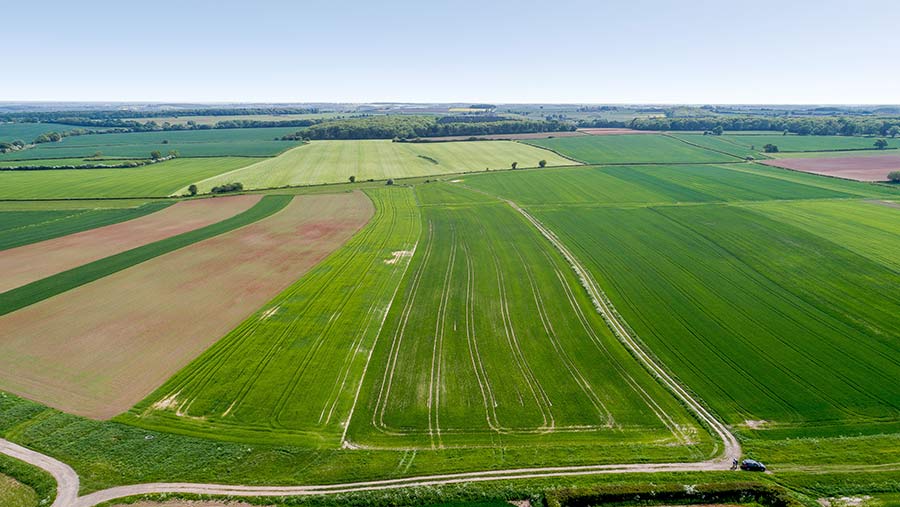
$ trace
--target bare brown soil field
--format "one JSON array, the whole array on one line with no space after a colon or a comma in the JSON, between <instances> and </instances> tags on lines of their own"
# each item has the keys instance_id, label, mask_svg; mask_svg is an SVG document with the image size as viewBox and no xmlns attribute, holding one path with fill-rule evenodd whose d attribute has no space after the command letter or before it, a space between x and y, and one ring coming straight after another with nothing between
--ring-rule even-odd
<instances>
[{"instance_id":1,"label":"bare brown soil field","mask_svg":"<svg viewBox=\"0 0 900 507\"><path fill-rule=\"evenodd\" d=\"M564 137L581 136L586 134L579 131L562 131L560 132L521 133L517 134L491 134L468 136L444 136L421 138L427 142L452 141L465 141L473 138L485 140L515 140L538 139L557 137Z\"/></svg>"},{"instance_id":2,"label":"bare brown soil field","mask_svg":"<svg viewBox=\"0 0 900 507\"><path fill-rule=\"evenodd\" d=\"M135 219L73 234L0 252L0 271L4 274L0 280L0 293L72 268L147 244L216 223L248 209L262 198L258 194L209 199L202 199L180 202L154 213Z\"/></svg>"},{"instance_id":3,"label":"bare brown soil field","mask_svg":"<svg viewBox=\"0 0 900 507\"><path fill-rule=\"evenodd\" d=\"M643 130L637 130L625 128L584 128L576 130L579 132L590 135L619 135L642 134L659 134L661 131Z\"/></svg>"},{"instance_id":4,"label":"bare brown soil field","mask_svg":"<svg viewBox=\"0 0 900 507\"><path fill-rule=\"evenodd\" d=\"M843 157L777 159L758 161L767 165L811 173L861 181L887 181L887 176L889 172L900 169L900 155L881 155L877 156Z\"/></svg>"},{"instance_id":5,"label":"bare brown soil field","mask_svg":"<svg viewBox=\"0 0 900 507\"><path fill-rule=\"evenodd\" d=\"M346 241L369 220L375 210L367 196L358 192L332 195L296 196L286 208L259 222L161 256L25 308L0 317L0 388L71 413L99 419L109 418L128 409Z\"/></svg>"}]
</instances>

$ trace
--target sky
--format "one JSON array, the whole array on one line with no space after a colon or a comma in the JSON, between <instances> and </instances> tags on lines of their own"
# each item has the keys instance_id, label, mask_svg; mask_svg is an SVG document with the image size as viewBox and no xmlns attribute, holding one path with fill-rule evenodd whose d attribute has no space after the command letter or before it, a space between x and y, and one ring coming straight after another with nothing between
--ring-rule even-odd
<instances>
[{"instance_id":1,"label":"sky","mask_svg":"<svg viewBox=\"0 0 900 507\"><path fill-rule=\"evenodd\" d=\"M682 103L687 104L900 104L900 3L895 0L769 0L741 1L653 0L533 1L529 0L303 1L67 1L47 0L29 5L0 24L0 45L5 55L0 71L0 101L288 102Z\"/></svg>"}]
</instances>

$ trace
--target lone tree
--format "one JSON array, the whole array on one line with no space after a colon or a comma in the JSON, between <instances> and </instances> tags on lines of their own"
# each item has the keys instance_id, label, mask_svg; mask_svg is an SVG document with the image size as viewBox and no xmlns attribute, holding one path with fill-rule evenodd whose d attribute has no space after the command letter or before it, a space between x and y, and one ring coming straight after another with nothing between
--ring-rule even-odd
<instances>
[{"instance_id":1,"label":"lone tree","mask_svg":"<svg viewBox=\"0 0 900 507\"><path fill-rule=\"evenodd\" d=\"M198 190L196 184L192 184L188 186L188 191L191 196L195 196L197 194Z\"/></svg>"},{"instance_id":2,"label":"lone tree","mask_svg":"<svg viewBox=\"0 0 900 507\"><path fill-rule=\"evenodd\" d=\"M547 163L547 161L545 160L540 160L538 163L539 167L542 168L546 167Z\"/></svg>"},{"instance_id":3,"label":"lone tree","mask_svg":"<svg viewBox=\"0 0 900 507\"><path fill-rule=\"evenodd\" d=\"M352 175L348 177L348 179L350 183L355 183L356 179L356 176Z\"/></svg>"},{"instance_id":4,"label":"lone tree","mask_svg":"<svg viewBox=\"0 0 900 507\"><path fill-rule=\"evenodd\" d=\"M884 139L877 139L874 143L874 145L877 149L882 150L886 148L888 144L888 142Z\"/></svg>"},{"instance_id":5,"label":"lone tree","mask_svg":"<svg viewBox=\"0 0 900 507\"><path fill-rule=\"evenodd\" d=\"M150 153L150 158L153 160L158 160L163 157L162 156L161 152L157 150L155 150Z\"/></svg>"},{"instance_id":6,"label":"lone tree","mask_svg":"<svg viewBox=\"0 0 900 507\"><path fill-rule=\"evenodd\" d=\"M765 153L777 153L779 150L777 146L771 143L769 144L764 145L763 149Z\"/></svg>"},{"instance_id":7,"label":"lone tree","mask_svg":"<svg viewBox=\"0 0 900 507\"><path fill-rule=\"evenodd\" d=\"M513 170L517 169L517 167L518 163L516 162L512 162L511 167Z\"/></svg>"},{"instance_id":8,"label":"lone tree","mask_svg":"<svg viewBox=\"0 0 900 507\"><path fill-rule=\"evenodd\" d=\"M386 185L390 186L394 184L394 180L393 179L389 179L386 181Z\"/></svg>"},{"instance_id":9,"label":"lone tree","mask_svg":"<svg viewBox=\"0 0 900 507\"><path fill-rule=\"evenodd\" d=\"M893 171L888 174L888 180L892 183L900 183L900 171Z\"/></svg>"},{"instance_id":10,"label":"lone tree","mask_svg":"<svg viewBox=\"0 0 900 507\"><path fill-rule=\"evenodd\" d=\"M717 125L712 129L712 133L717 136L721 136L723 134L724 130L724 129L721 125Z\"/></svg>"},{"instance_id":11,"label":"lone tree","mask_svg":"<svg viewBox=\"0 0 900 507\"><path fill-rule=\"evenodd\" d=\"M895 138L898 135L900 135L900 126L894 126L890 127L887 131L887 136L888 134L891 138Z\"/></svg>"}]
</instances>

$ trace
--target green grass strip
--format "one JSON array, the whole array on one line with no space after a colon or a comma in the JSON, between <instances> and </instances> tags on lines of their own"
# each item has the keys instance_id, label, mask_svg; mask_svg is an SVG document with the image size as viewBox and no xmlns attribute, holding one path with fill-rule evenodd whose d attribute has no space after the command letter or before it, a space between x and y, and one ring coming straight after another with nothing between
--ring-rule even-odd
<instances>
[{"instance_id":1,"label":"green grass strip","mask_svg":"<svg viewBox=\"0 0 900 507\"><path fill-rule=\"evenodd\" d=\"M6 475L31 488L36 493L40 500L39 505L49 505L56 499L56 481L50 474L36 467L5 455L0 454L0 474Z\"/></svg>"},{"instance_id":2,"label":"green grass strip","mask_svg":"<svg viewBox=\"0 0 900 507\"><path fill-rule=\"evenodd\" d=\"M291 200L293 196L281 195L270 195L264 197L253 207L242 213L217 223L101 259L45 278L0 294L0 315L6 314L130 267L153 258L233 230L265 218L284 208Z\"/></svg>"},{"instance_id":3,"label":"green grass strip","mask_svg":"<svg viewBox=\"0 0 900 507\"><path fill-rule=\"evenodd\" d=\"M100 210L89 210L81 212L74 210L67 216L54 220L50 219L43 223L27 224L0 231L0 250L13 248L105 226L138 218L163 209L171 205L175 201L159 201L132 208ZM19 213L20 215L39 214L39 211ZM6 219L5 213L0 211L0 219ZM12 215L18 212L4 212Z\"/></svg>"}]
</instances>

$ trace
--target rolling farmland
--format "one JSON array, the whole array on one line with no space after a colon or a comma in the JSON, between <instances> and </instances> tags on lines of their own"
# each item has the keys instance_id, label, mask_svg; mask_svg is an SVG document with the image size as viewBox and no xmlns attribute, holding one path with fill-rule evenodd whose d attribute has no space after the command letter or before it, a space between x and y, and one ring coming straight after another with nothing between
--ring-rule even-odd
<instances>
[{"instance_id":1,"label":"rolling farmland","mask_svg":"<svg viewBox=\"0 0 900 507\"><path fill-rule=\"evenodd\" d=\"M157 257L0 318L1 386L69 412L106 419L128 409L269 299L278 294L361 227L371 215L371 203L359 193L328 196L295 197L283 210L258 222ZM171 295L177 293L179 304L171 305ZM115 354L102 353L115 349Z\"/></svg>"},{"instance_id":2,"label":"rolling farmland","mask_svg":"<svg viewBox=\"0 0 900 507\"><path fill-rule=\"evenodd\" d=\"M559 255L510 207L450 185L432 184L418 197L426 206L420 219L409 189L373 192L379 212L372 224L340 251L226 337L121 420L144 427L200 435L213 429L225 438L334 447L422 448L485 446L499 438L513 445L562 442L693 446L703 441L684 409L645 373L609 332ZM471 194L474 205L451 211L427 206L430 202L464 202L458 191ZM494 244L486 239L502 230L512 239Z\"/></svg>"},{"instance_id":3,"label":"rolling farmland","mask_svg":"<svg viewBox=\"0 0 900 507\"><path fill-rule=\"evenodd\" d=\"M369 192L377 211L371 222L342 248L257 312L126 415L122 420L142 426L202 435L213 429L221 436L236 439L297 442L317 446L327 443L339 447L343 425L352 407L359 380L368 363L368 357L416 246L420 229L419 216L410 189L397 188Z\"/></svg>"},{"instance_id":4,"label":"rolling farmland","mask_svg":"<svg viewBox=\"0 0 900 507\"><path fill-rule=\"evenodd\" d=\"M594 167L522 172L510 177L498 174L470 176L463 179L462 183L515 201L520 204L538 207L553 207L559 205L574 205L615 206L626 205L642 206L659 203L750 201L755 200L845 198L855 195L844 191L822 188L809 181L795 182L732 169L736 166L686 165L671 166L663 165Z\"/></svg>"},{"instance_id":5,"label":"rolling farmland","mask_svg":"<svg viewBox=\"0 0 900 507\"><path fill-rule=\"evenodd\" d=\"M568 157L590 164L679 163L697 163L736 162L740 158L693 146L669 136L644 134L640 135L612 135L600 136L594 135L523 141L529 144L550 149Z\"/></svg>"},{"instance_id":6,"label":"rolling farmland","mask_svg":"<svg viewBox=\"0 0 900 507\"><path fill-rule=\"evenodd\" d=\"M208 158L181 158L160 163L134 168L90 169L24 171L0 171L0 199L42 199L108 197L165 197L193 182L251 164L259 159L244 157L212 157Z\"/></svg>"},{"instance_id":7,"label":"rolling farmland","mask_svg":"<svg viewBox=\"0 0 900 507\"><path fill-rule=\"evenodd\" d=\"M577 441L588 437L595 444L612 439L685 445L694 438L689 417L661 387L653 381L616 340L595 311L562 257L514 210L501 202L447 209L426 207L423 216L423 233L399 297L392 308L373 358L378 366L365 380L360 416L352 420L347 439L352 443L437 448L483 444L496 438L512 443Z\"/></svg>"},{"instance_id":8,"label":"rolling farmland","mask_svg":"<svg viewBox=\"0 0 900 507\"><path fill-rule=\"evenodd\" d=\"M105 157L146 158L154 149L164 153L174 149L183 157L245 156L250 157L261 157L272 156L298 144L294 141L282 141L274 139L297 131L295 127L273 128L221 129L97 134L67 137L58 142L38 144L33 148L0 155L0 160L23 160L89 157L100 151Z\"/></svg>"},{"instance_id":9,"label":"rolling farmland","mask_svg":"<svg viewBox=\"0 0 900 507\"><path fill-rule=\"evenodd\" d=\"M0 270L5 274L0 283L0 293L33 282L60 272L65 271L144 245L216 223L247 210L259 201L261 196L248 195L213 199L203 199L176 203L156 213L125 222L105 226L30 245L4 251L0 255Z\"/></svg>"},{"instance_id":10,"label":"rolling farmland","mask_svg":"<svg viewBox=\"0 0 900 507\"><path fill-rule=\"evenodd\" d=\"M900 407L900 392L890 379L900 375L896 345L900 323L892 309L900 304L895 288L900 282L900 273L887 252L896 249L897 209L861 201L799 201L795 204L783 199L842 198L834 189L842 182L825 180L828 190L812 186L822 178L807 178L808 185L779 188L774 179L755 177L758 203L736 206L719 205L618 207L593 203L591 197L575 190L586 182L581 169L554 172L554 179L514 183L514 179L540 178L540 172L509 175L502 184L492 175L473 177L464 183L489 190L502 189L506 196L523 202L583 258L628 323L657 356L733 425L750 421L766 421L765 428L787 435L827 434L837 427L851 428L864 423L871 428L894 429ZM721 185L717 192L723 201L739 196L741 172L729 168L708 168L711 180L734 181L735 191ZM544 206L533 188L548 196L568 196L560 205ZM692 175L674 172L673 180L687 185ZM871 228L872 235L854 239L852 232ZM867 186L845 185L850 193ZM763 202L767 190L773 203Z\"/></svg>"},{"instance_id":11,"label":"rolling farmland","mask_svg":"<svg viewBox=\"0 0 900 507\"><path fill-rule=\"evenodd\" d=\"M137 206L114 209L69 209L0 211L0 251L96 228L137 218L160 210L170 205L170 202L161 201Z\"/></svg>"},{"instance_id":12,"label":"rolling farmland","mask_svg":"<svg viewBox=\"0 0 900 507\"><path fill-rule=\"evenodd\" d=\"M758 151L762 151L764 145L771 144L778 146L779 151L786 152L855 150L875 150L874 143L877 137L842 136L784 135L747 135L730 133L722 136L723 140L729 141L753 148ZM887 138L889 148L900 148L900 140Z\"/></svg>"},{"instance_id":13,"label":"rolling farmland","mask_svg":"<svg viewBox=\"0 0 900 507\"><path fill-rule=\"evenodd\" d=\"M537 167L539 160L546 160L549 166L578 164L546 150L537 149L520 143L501 141L423 143L398 143L382 140L364 140L360 141L315 141L289 151L276 158L264 160L245 168L197 182L201 192L207 191L213 186L236 181L242 182L246 188L270 188L288 185L309 185L346 182L350 176L355 176L357 180L399 178L474 171L482 171L486 168L505 169L513 162L518 162L520 167Z\"/></svg>"}]
</instances>

